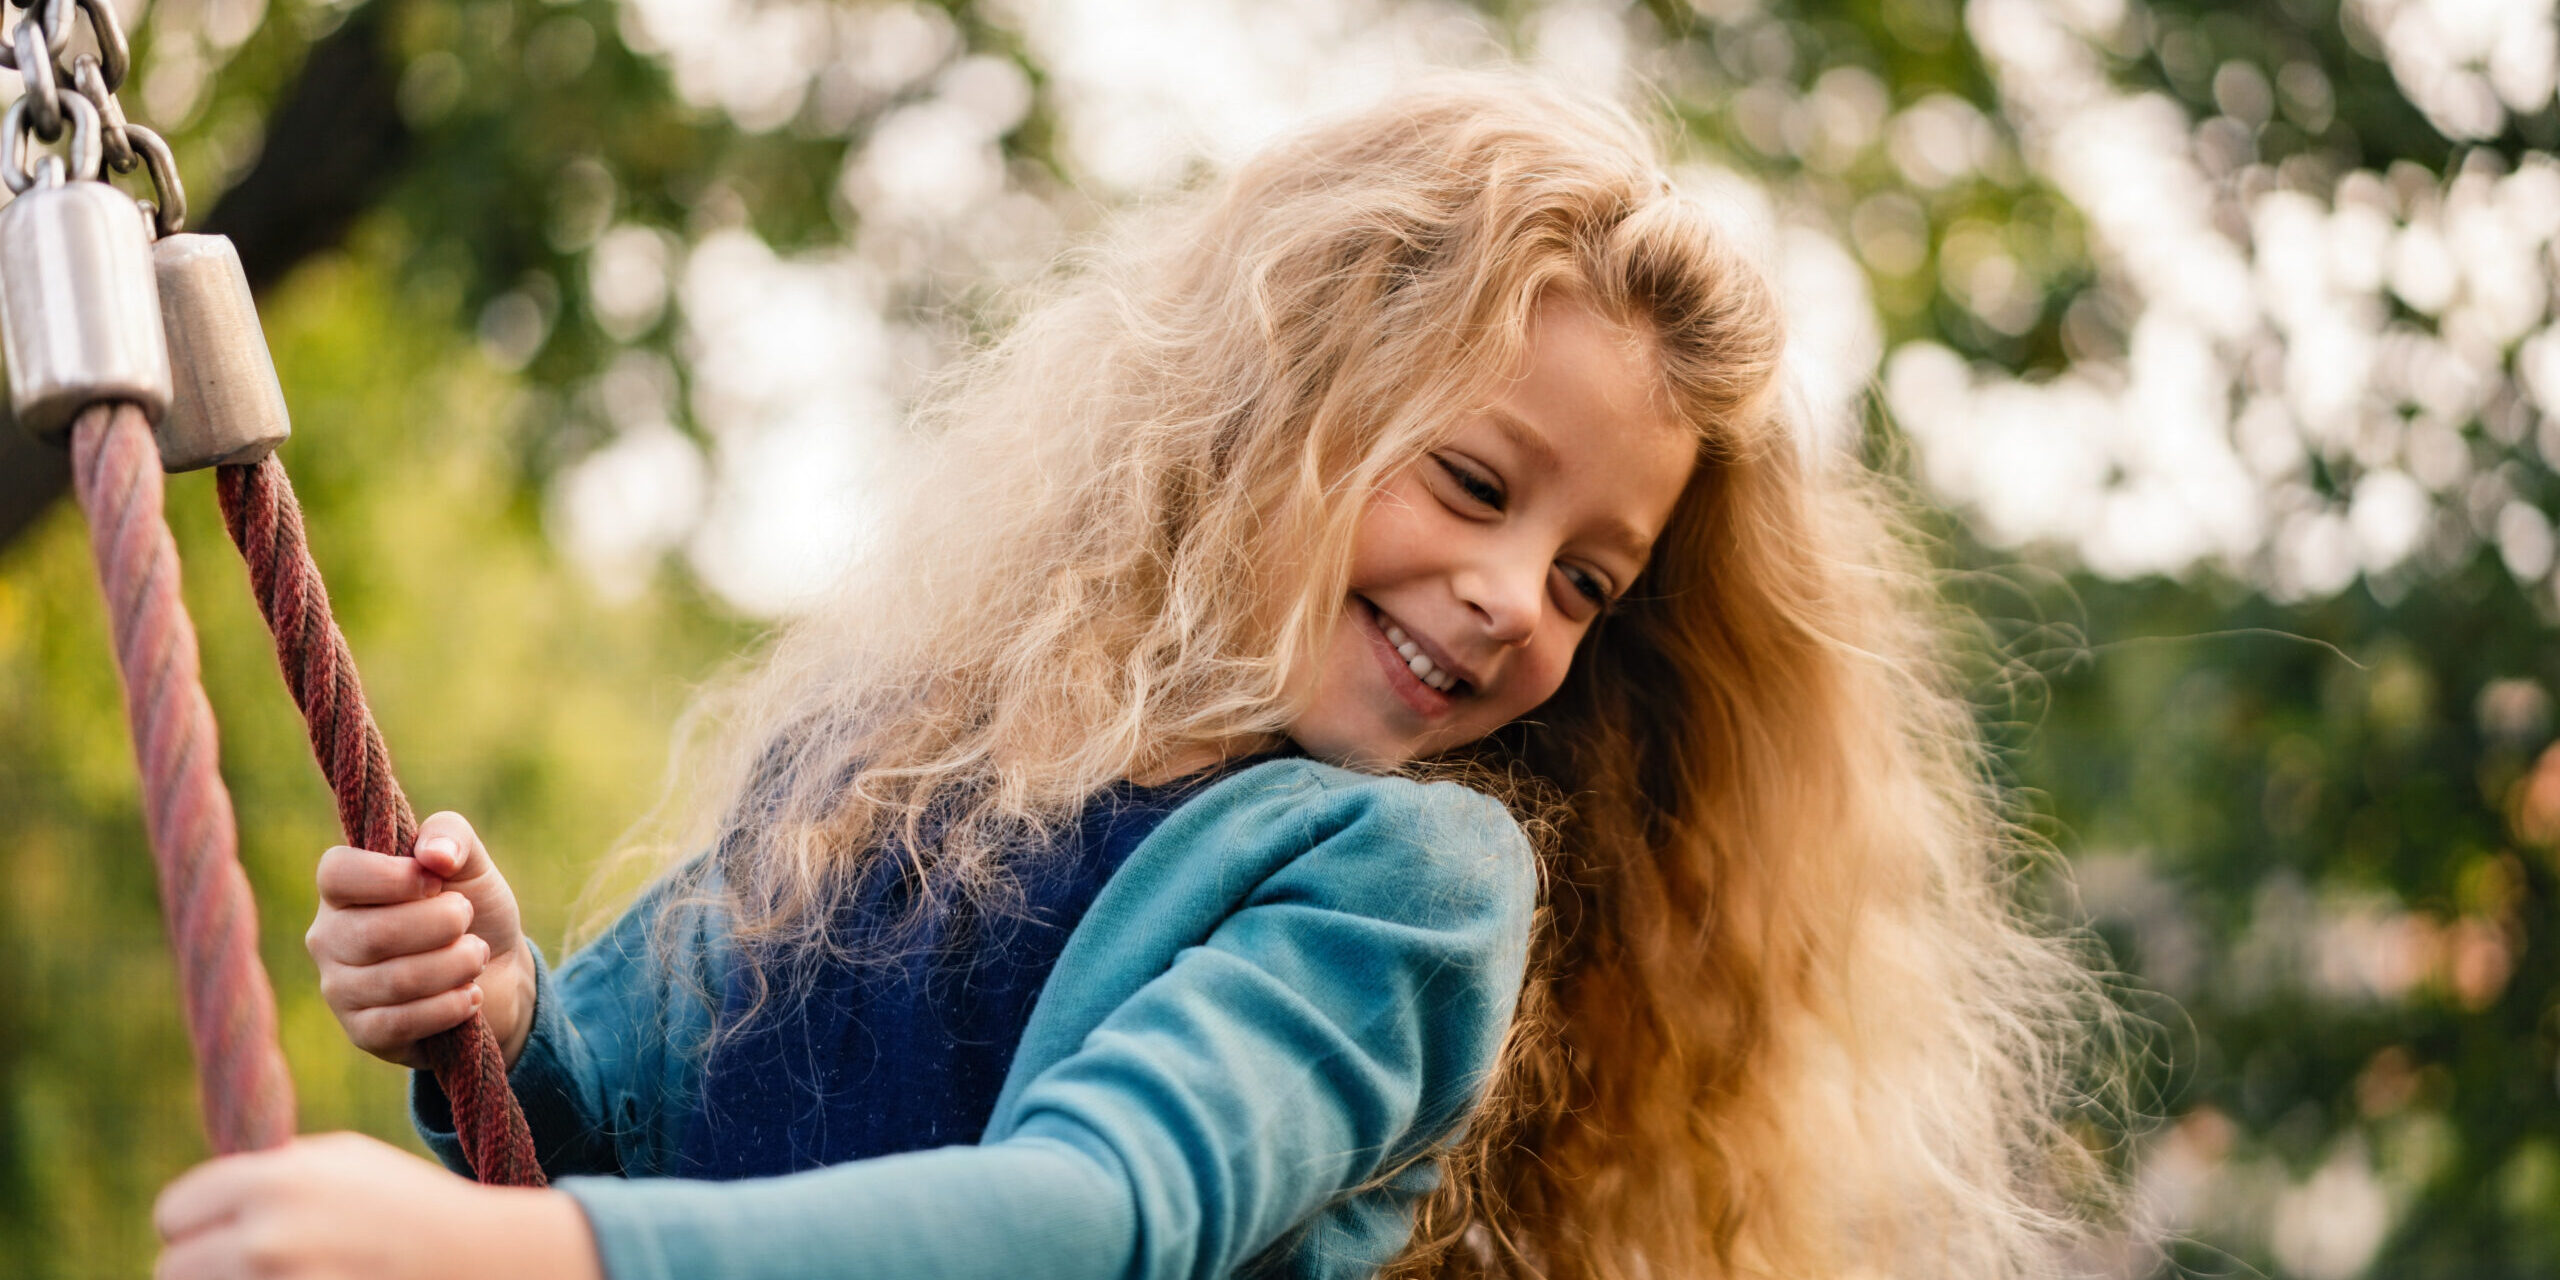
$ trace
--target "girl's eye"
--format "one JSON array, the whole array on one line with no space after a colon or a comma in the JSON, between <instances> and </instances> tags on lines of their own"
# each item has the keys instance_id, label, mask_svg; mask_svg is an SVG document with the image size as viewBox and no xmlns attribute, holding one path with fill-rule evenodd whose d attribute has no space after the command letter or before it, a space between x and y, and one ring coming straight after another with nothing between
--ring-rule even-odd
<instances>
[{"instance_id":1,"label":"girl's eye","mask_svg":"<svg viewBox=\"0 0 2560 1280\"><path fill-rule=\"evenodd\" d=\"M1594 574L1577 566L1559 565L1560 570L1575 590L1594 605L1604 609L1614 603L1609 585Z\"/></svg>"},{"instance_id":2,"label":"girl's eye","mask_svg":"<svg viewBox=\"0 0 2560 1280\"><path fill-rule=\"evenodd\" d=\"M1447 456L1435 455L1434 460L1469 499L1495 512L1503 511L1508 496L1498 482L1490 476Z\"/></svg>"}]
</instances>

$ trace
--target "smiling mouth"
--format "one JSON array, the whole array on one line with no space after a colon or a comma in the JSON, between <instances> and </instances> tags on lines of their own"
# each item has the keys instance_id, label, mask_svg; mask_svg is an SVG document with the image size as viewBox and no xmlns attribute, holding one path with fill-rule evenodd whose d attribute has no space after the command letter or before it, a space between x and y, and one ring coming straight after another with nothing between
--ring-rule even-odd
<instances>
[{"instance_id":1,"label":"smiling mouth","mask_svg":"<svg viewBox=\"0 0 2560 1280\"><path fill-rule=\"evenodd\" d=\"M1409 671L1424 684L1441 693L1453 693L1463 682L1439 666L1424 649L1397 625L1391 622L1382 622L1381 630L1389 642L1406 662Z\"/></svg>"},{"instance_id":2,"label":"smiling mouth","mask_svg":"<svg viewBox=\"0 0 2560 1280\"><path fill-rule=\"evenodd\" d=\"M1372 643L1391 685L1406 703L1419 713L1432 717L1448 711L1454 699L1475 692L1470 684L1443 669L1401 626L1373 603L1361 599Z\"/></svg>"}]
</instances>

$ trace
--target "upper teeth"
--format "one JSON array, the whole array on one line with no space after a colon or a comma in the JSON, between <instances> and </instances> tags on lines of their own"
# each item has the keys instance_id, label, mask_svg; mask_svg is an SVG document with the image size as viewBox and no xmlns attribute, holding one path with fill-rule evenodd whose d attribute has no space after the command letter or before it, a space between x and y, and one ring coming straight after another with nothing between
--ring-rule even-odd
<instances>
[{"instance_id":1,"label":"upper teeth","mask_svg":"<svg viewBox=\"0 0 2560 1280\"><path fill-rule=\"evenodd\" d=\"M1447 693L1457 682L1456 678L1437 665L1422 648L1397 626L1389 624L1384 627L1384 633L1400 656L1404 658L1411 672L1424 683L1437 690Z\"/></svg>"}]
</instances>

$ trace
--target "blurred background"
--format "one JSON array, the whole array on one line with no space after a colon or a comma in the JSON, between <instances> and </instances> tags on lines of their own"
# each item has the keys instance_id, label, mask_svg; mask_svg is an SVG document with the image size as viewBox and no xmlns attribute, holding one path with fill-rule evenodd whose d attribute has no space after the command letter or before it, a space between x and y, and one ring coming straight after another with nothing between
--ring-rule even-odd
<instances>
[{"instance_id":1,"label":"blurred background","mask_svg":"<svg viewBox=\"0 0 2560 1280\"><path fill-rule=\"evenodd\" d=\"M670 726L689 695L865 537L866 496L920 377L1002 319L1006 296L1116 207L1193 183L1299 119L1370 99L1427 68L1518 59L1633 96L1683 136L1676 180L1724 204L1785 282L1807 428L1911 477L1980 641L1961 660L2027 827L2068 866L2054 901L2103 933L2152 1032L2148 1125L2114 1148L2133 1172L2134 1220L2091 1266L2112 1275L2503 1277L2560 1273L2560 761L2552 742L2560 342L2551 307L2560 206L2560 52L2551 0L1599 0L1466 4L1450 0L120 0L139 53L126 109L172 136L199 218L242 244L296 419L287 456L344 624L412 796L473 815L555 950L591 869L658 794ZM144 1275L151 1195L204 1153L100 608L59 459L10 437L0 448L0 1257L31 1278ZM406 1142L400 1074L344 1045L298 945L332 818L202 474L174 478L170 497L307 1130L353 1127Z\"/></svg>"}]
</instances>

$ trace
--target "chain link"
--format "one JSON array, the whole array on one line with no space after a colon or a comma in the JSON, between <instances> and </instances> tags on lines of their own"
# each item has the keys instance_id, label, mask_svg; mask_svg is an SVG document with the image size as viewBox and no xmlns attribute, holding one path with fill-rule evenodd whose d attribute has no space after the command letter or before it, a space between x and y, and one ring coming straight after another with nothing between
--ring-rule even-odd
<instances>
[{"instance_id":1,"label":"chain link","mask_svg":"<svg viewBox=\"0 0 2560 1280\"><path fill-rule=\"evenodd\" d=\"M152 211L157 236L166 237L184 231L188 210L187 200L172 151L161 135L143 125L128 123L125 128L134 149L147 169L155 193L154 200L141 202Z\"/></svg>"},{"instance_id":2,"label":"chain link","mask_svg":"<svg viewBox=\"0 0 2560 1280\"><path fill-rule=\"evenodd\" d=\"M17 24L10 42L14 58L23 80L25 92L20 101L29 108L24 114L39 138L50 142L61 137L64 120L56 65L38 43L42 37L38 22L33 15ZM63 0L51 0L59 6Z\"/></svg>"},{"instance_id":3,"label":"chain link","mask_svg":"<svg viewBox=\"0 0 2560 1280\"><path fill-rule=\"evenodd\" d=\"M127 122L118 99L109 87L106 75L99 58L83 51L73 61L73 83L79 94L95 108L101 120L101 138L107 167L117 173L131 173L140 162L127 135Z\"/></svg>"},{"instance_id":4,"label":"chain link","mask_svg":"<svg viewBox=\"0 0 2560 1280\"><path fill-rule=\"evenodd\" d=\"M48 53L57 61L67 52L71 36L70 20L74 6L72 0L42 0L42 7L33 9L19 25L34 22L43 33ZM0 69L21 70L21 61L13 31L12 39L0 48Z\"/></svg>"},{"instance_id":5,"label":"chain link","mask_svg":"<svg viewBox=\"0 0 2560 1280\"><path fill-rule=\"evenodd\" d=\"M21 98L0 115L0 179L12 193L22 194L37 185L55 186L66 180L86 180L98 177L102 156L99 116L84 96L73 95L59 100L69 123L69 145L65 156L45 155L31 168L29 137L44 140L33 119L32 98Z\"/></svg>"},{"instance_id":6,"label":"chain link","mask_svg":"<svg viewBox=\"0 0 2560 1280\"><path fill-rule=\"evenodd\" d=\"M60 139L64 123L59 84L65 76L59 60L69 47L74 0L36 0L36 5L13 28L8 39L0 42L0 67L19 71L24 85L23 101L29 103L33 127L39 139L49 142Z\"/></svg>"},{"instance_id":7,"label":"chain link","mask_svg":"<svg viewBox=\"0 0 2560 1280\"><path fill-rule=\"evenodd\" d=\"M105 92L110 95L120 91L128 75L131 61L129 42L110 0L76 0L78 8L88 16L92 34L97 45L104 75ZM62 0L50 0L58 6Z\"/></svg>"}]
</instances>

